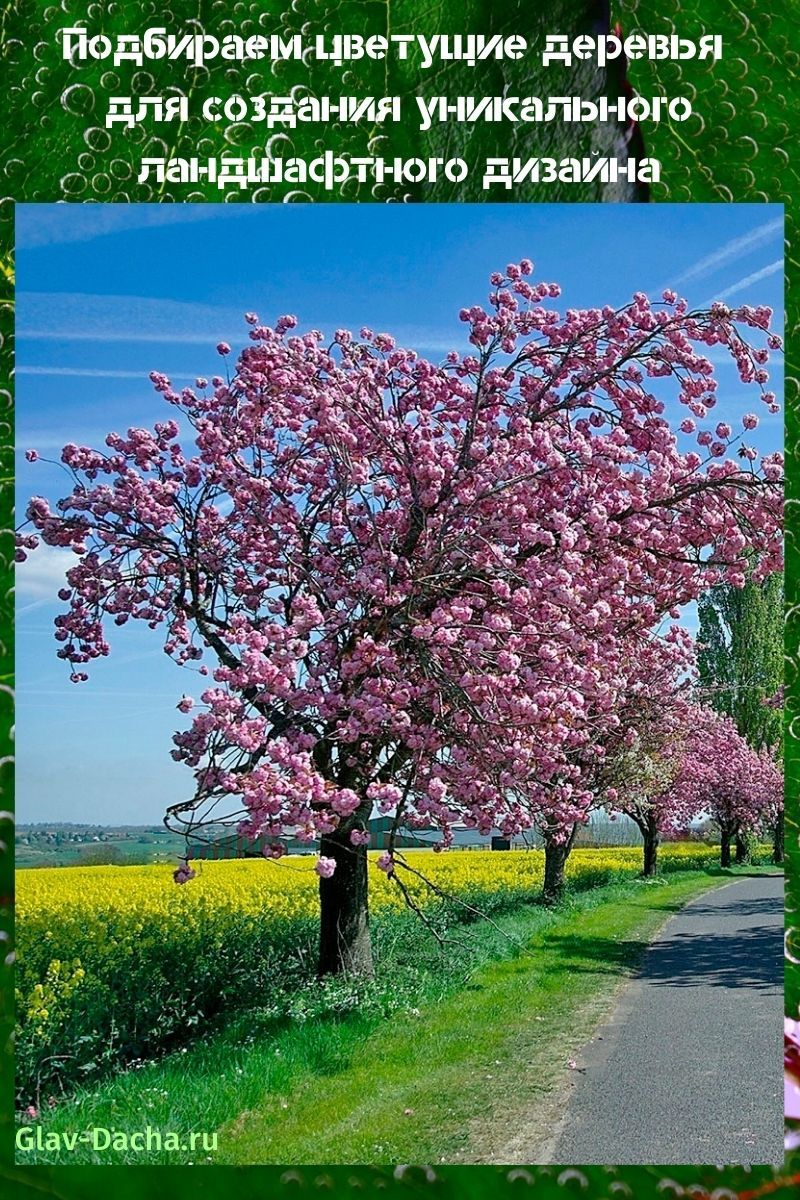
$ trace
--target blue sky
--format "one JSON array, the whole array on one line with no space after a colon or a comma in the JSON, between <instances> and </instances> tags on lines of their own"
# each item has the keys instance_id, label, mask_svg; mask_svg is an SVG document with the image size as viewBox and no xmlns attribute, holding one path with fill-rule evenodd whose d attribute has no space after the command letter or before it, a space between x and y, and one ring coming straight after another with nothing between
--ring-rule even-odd
<instances>
[{"instance_id":1,"label":"blue sky","mask_svg":"<svg viewBox=\"0 0 800 1200\"><path fill-rule=\"evenodd\" d=\"M370 325L436 359L464 341L458 308L486 300L489 273L525 256L535 260L535 278L561 283L563 308L622 303L637 289L653 295L673 285L696 307L715 299L772 306L781 332L783 304L783 209L764 205L273 205L162 205L17 205L17 469L20 508L34 492L56 500L68 481L59 467L23 461L28 446L56 459L65 441L102 445L107 432L155 422L165 412L147 377L152 369L166 372L179 386L220 370L215 344L226 339L236 350L247 341L242 313L253 310L268 324L283 312L296 313L302 326L332 330ZM166 806L191 793L191 773L170 760L171 733L186 722L174 708L183 691L199 692L199 679L169 663L150 631L129 626L112 634L112 657L94 666L88 685L71 685L52 637L63 558L46 548L19 571L17 584L18 742L18 814L21 821L159 822ZM742 389L731 366L719 366L718 420L759 409L754 389ZM757 442L762 451L781 447L782 417L762 419ZM774 390L781 396L781 377L773 367Z\"/></svg>"}]
</instances>

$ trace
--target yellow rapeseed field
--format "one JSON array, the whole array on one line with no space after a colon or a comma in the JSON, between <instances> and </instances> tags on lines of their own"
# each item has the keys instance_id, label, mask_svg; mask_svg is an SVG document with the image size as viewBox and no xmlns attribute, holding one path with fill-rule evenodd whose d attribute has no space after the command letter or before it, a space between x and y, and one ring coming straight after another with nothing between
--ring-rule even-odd
<instances>
[{"instance_id":1,"label":"yellow rapeseed field","mask_svg":"<svg viewBox=\"0 0 800 1200\"><path fill-rule=\"evenodd\" d=\"M163 935L169 928L223 922L228 914L272 921L316 915L318 879L313 869L315 857L289 856L281 860L248 859L192 862L198 876L185 886L175 886L170 865L76 867L61 869L28 869L17 872L17 915L23 941L34 932L64 958L82 954L94 942L108 946L109 940L134 942L155 925ZM399 851L399 859L449 893L467 899L499 894L525 896L542 886L544 853L534 850L495 852L484 850L456 851L438 854L425 850ZM567 876L573 883L595 883L614 876L634 876L641 871L642 851L637 847L573 851L567 862ZM717 861L718 851L702 844L678 843L662 847L660 858L662 869L706 865ZM401 892L381 870L370 871L370 901L373 911L404 908ZM423 881L399 868L399 873L418 901L431 899L433 894Z\"/></svg>"},{"instance_id":2,"label":"yellow rapeseed field","mask_svg":"<svg viewBox=\"0 0 800 1200\"><path fill-rule=\"evenodd\" d=\"M84 1078L117 1060L127 1060L176 1043L217 1013L280 994L312 975L318 883L313 855L271 860L195 861L196 877L183 886L174 884L170 865L102 866L18 871L18 1058L26 1095L43 1075ZM541 851L452 851L445 853L404 850L401 858L448 896L493 913L535 897L541 890L544 860ZM641 872L641 849L573 850L566 871L575 888L586 888ZM390 919L406 907L399 889L375 864L371 854L370 901L374 915ZM674 844L661 848L662 870L712 865L719 851L697 844ZM398 869L419 906L441 905L443 899L418 876ZM449 911L458 920L458 905Z\"/></svg>"}]
</instances>

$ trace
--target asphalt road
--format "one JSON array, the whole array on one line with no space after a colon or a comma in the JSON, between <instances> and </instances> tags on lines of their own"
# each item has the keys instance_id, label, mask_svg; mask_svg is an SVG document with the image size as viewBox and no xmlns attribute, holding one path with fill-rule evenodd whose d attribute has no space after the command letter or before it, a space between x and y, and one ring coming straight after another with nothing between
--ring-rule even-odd
<instances>
[{"instance_id":1,"label":"asphalt road","mask_svg":"<svg viewBox=\"0 0 800 1200\"><path fill-rule=\"evenodd\" d=\"M777 1164L783 1162L782 1083L783 951L783 878L748 877L704 895L670 919L647 951L640 973L626 988L614 1013L575 1057L577 1068L571 1072L569 1100L559 1128L540 1160L560 1164Z\"/></svg>"}]
</instances>

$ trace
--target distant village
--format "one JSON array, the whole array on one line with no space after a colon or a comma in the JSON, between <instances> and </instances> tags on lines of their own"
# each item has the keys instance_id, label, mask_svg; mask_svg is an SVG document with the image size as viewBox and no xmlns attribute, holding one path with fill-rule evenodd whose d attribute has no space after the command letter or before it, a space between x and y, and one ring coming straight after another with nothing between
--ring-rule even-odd
<instances>
[{"instance_id":1,"label":"distant village","mask_svg":"<svg viewBox=\"0 0 800 1200\"><path fill-rule=\"evenodd\" d=\"M134 825L112 826L63 822L18 825L15 838L17 866L130 865L172 861L185 850L184 838L159 825ZM192 843L191 857L209 860L262 856L265 839L249 839L222 825L203 829L203 839ZM641 833L630 819L620 815L612 820L603 812L593 814L590 822L577 833L576 846L634 846L642 844ZM538 847L542 841L533 831L512 839L504 838L498 830L485 836L463 825L455 825L453 832L453 848L461 850L478 849L505 850ZM441 839L437 830L400 830L395 838L397 848L431 848ZM378 850L388 847L393 818L376 816L369 822L370 848ZM289 853L313 853L316 847L310 843L283 839ZM714 831L697 824L691 836L698 839L713 838Z\"/></svg>"},{"instance_id":2,"label":"distant village","mask_svg":"<svg viewBox=\"0 0 800 1200\"><path fill-rule=\"evenodd\" d=\"M17 825L15 835L15 858L17 867L35 866L137 864L172 860L183 840L159 825L140 826L136 825L112 826L67 822L49 823L21 823Z\"/></svg>"}]
</instances>

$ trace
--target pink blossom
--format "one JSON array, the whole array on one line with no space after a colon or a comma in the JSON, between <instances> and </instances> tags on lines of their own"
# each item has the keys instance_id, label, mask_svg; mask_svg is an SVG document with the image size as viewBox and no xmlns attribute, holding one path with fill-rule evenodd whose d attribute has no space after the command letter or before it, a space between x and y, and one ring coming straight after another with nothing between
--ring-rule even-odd
<instances>
[{"instance_id":1,"label":"pink blossom","mask_svg":"<svg viewBox=\"0 0 800 1200\"><path fill-rule=\"evenodd\" d=\"M376 861L376 867L388 875L394 874L394 860L392 855L388 852L385 851L380 854Z\"/></svg>"},{"instance_id":2,"label":"pink blossom","mask_svg":"<svg viewBox=\"0 0 800 1200\"><path fill-rule=\"evenodd\" d=\"M284 856L287 852L285 845L279 842L270 842L263 845L262 853L265 858L277 860Z\"/></svg>"},{"instance_id":3,"label":"pink blossom","mask_svg":"<svg viewBox=\"0 0 800 1200\"><path fill-rule=\"evenodd\" d=\"M315 864L315 871L322 879L328 879L332 877L336 868L336 861L329 857L323 856L319 856Z\"/></svg>"},{"instance_id":4,"label":"pink blossom","mask_svg":"<svg viewBox=\"0 0 800 1200\"><path fill-rule=\"evenodd\" d=\"M786 1017L784 1023L784 1041L785 1117L790 1120L800 1120L800 1022Z\"/></svg>"},{"instance_id":5,"label":"pink blossom","mask_svg":"<svg viewBox=\"0 0 800 1200\"><path fill-rule=\"evenodd\" d=\"M679 742L680 762L672 787L675 795L682 797L684 803L710 814L729 839L741 831L757 829L761 823L773 824L783 805L783 776L778 764L767 750L757 752L740 736L733 721L702 706L692 705L688 714L686 731Z\"/></svg>"},{"instance_id":6,"label":"pink blossom","mask_svg":"<svg viewBox=\"0 0 800 1200\"><path fill-rule=\"evenodd\" d=\"M247 338L231 372L178 392L160 371L151 376L165 419L109 434L101 449L68 442L61 457L76 479L58 503L33 496L15 545L18 557L37 552L36 540L72 553L54 629L57 654L77 683L111 650L108 630L143 624L177 664L204 677L202 701L177 705L192 718L174 734L172 756L192 771L197 787L185 810L236 814L244 833L274 846L290 836L311 845L330 834L355 847L374 811L437 830L445 847L456 824L513 835L543 824L562 840L607 785L609 759L661 738L663 726L644 719L651 710L673 711L671 686L690 672L689 653L667 622L723 576L739 587L746 557L759 577L782 563L782 457L748 449L727 459L727 423L696 435L711 454L681 448L716 402L715 359L727 356L738 371L737 389L776 403L757 378L767 367L769 315L763 306L693 312L677 298L668 312L641 292L620 307L556 310L559 285L535 279L527 258L492 276L490 300L467 304L458 314L470 349L434 362L365 325L357 341L346 329L329 336L282 315L271 328L249 312ZM686 795L713 783L699 747L693 747ZM773 766L760 764L760 784L773 796ZM727 738L707 735L714 762Z\"/></svg>"}]
</instances>

